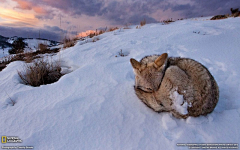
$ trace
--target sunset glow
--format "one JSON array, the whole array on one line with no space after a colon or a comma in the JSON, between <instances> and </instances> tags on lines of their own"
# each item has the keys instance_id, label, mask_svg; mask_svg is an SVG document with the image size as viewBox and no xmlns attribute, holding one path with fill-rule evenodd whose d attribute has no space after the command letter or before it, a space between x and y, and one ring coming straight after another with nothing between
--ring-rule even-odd
<instances>
[{"instance_id":1,"label":"sunset glow","mask_svg":"<svg viewBox=\"0 0 240 150\"><path fill-rule=\"evenodd\" d=\"M110 27L123 27L127 25L138 25L145 18L147 23L157 23L164 20L171 19L175 20L183 18L190 18L204 16L210 16L222 14L230 14L230 8L240 8L240 1L213 0L209 1L183 0L153 0L149 1L145 0L96 0L92 1L84 0L72 0L70 1L64 0L0 0L0 35L7 36L26 36L25 33L28 32L29 36L36 36L41 29L43 38L49 38L57 40L61 40L60 36L70 36L68 37L79 35L89 30L95 31L96 29Z\"/></svg>"},{"instance_id":2,"label":"sunset glow","mask_svg":"<svg viewBox=\"0 0 240 150\"><path fill-rule=\"evenodd\" d=\"M0 7L1 11L0 12L0 18L1 18L4 20L0 22L0 25L5 25L17 27L32 27L36 26L39 21L40 20L36 19L34 15L32 14L18 12L13 10L7 9Z\"/></svg>"}]
</instances>

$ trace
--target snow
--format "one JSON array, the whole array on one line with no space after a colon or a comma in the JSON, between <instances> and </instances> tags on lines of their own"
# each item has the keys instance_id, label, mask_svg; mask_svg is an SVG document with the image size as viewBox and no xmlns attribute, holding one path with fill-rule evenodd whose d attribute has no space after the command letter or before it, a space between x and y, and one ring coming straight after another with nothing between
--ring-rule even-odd
<instances>
[{"instance_id":1,"label":"snow","mask_svg":"<svg viewBox=\"0 0 240 150\"><path fill-rule=\"evenodd\" d=\"M185 103L184 100L183 95L180 95L176 90L172 93L171 93L170 97L173 101L173 103L172 108L181 114L184 115L188 114L188 110L187 109L189 105L188 104L185 100Z\"/></svg>"},{"instance_id":2,"label":"snow","mask_svg":"<svg viewBox=\"0 0 240 150\"><path fill-rule=\"evenodd\" d=\"M20 71L25 63L20 61L13 62L0 72L0 130L1 136L17 136L24 142L1 144L1 146L32 146L36 149L79 149L90 150L94 149L144 150L175 149L188 149L188 146L177 146L178 143L240 143L240 70L239 66L240 62L239 40L240 36L240 18L232 18L221 20L211 21L207 18L198 18L178 21L167 25L157 24L148 24L139 29L122 29L100 35L98 41L94 42L77 43L74 47L64 49L51 59L60 60L63 67L71 72L62 77L59 81L52 84L33 87L21 84L16 70ZM218 83L220 91L219 101L214 111L206 116L192 117L185 119L177 119L167 112L157 113L150 109L138 99L134 92L134 75L129 59L134 58L138 60L147 55L163 53L166 52L171 56L189 57L200 62L208 68ZM129 56L121 57L117 54L121 51ZM13 107L10 98L17 103Z\"/></svg>"},{"instance_id":3,"label":"snow","mask_svg":"<svg viewBox=\"0 0 240 150\"><path fill-rule=\"evenodd\" d=\"M60 48L60 47L58 44L60 43L56 42L56 44L55 44L48 40L40 39L34 39L28 38L23 40L27 45L24 50L24 52L30 52L37 51L35 50L39 47L37 46L42 43L42 44L47 45L51 48L49 49ZM3 48L5 49L0 48L0 60L4 58L2 57L6 57L10 55L9 54L8 52L11 48L9 47L7 48ZM17 40L18 37L12 37L8 39L7 42L11 44L16 40ZM55 45L57 44L57 46L53 46Z\"/></svg>"},{"instance_id":4,"label":"snow","mask_svg":"<svg viewBox=\"0 0 240 150\"><path fill-rule=\"evenodd\" d=\"M50 41L46 40L32 39L26 39L23 41L29 45L25 48L25 52L29 51L33 51L34 50L35 51L38 47L39 44L49 45L52 43Z\"/></svg>"}]
</instances>

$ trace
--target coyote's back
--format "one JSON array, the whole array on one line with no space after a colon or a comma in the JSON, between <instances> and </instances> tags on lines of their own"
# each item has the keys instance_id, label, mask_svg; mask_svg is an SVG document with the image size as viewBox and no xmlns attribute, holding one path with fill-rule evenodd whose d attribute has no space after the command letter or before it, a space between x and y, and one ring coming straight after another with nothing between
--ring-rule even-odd
<instances>
[{"instance_id":1,"label":"coyote's back","mask_svg":"<svg viewBox=\"0 0 240 150\"><path fill-rule=\"evenodd\" d=\"M218 101L219 95L218 85L206 67L205 67L196 61L188 58L178 58L170 57L165 53L160 56L158 55L146 56L139 62L134 59L130 60L134 70L135 75L135 84L134 88L137 96L149 107L158 112L166 111L170 112L175 116L179 118L185 118L189 116L194 116L205 115L213 111Z\"/></svg>"}]
</instances>

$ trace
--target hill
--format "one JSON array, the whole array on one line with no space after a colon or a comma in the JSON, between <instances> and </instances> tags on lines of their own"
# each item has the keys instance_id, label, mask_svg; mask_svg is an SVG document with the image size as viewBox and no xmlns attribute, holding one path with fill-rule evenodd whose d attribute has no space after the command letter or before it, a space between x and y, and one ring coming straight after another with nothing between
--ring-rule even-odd
<instances>
[{"instance_id":1,"label":"hill","mask_svg":"<svg viewBox=\"0 0 240 150\"><path fill-rule=\"evenodd\" d=\"M39 38L35 39L36 38L23 38L23 41L26 43L26 47L24 51L26 52L31 51L36 51L36 48L37 50L39 44L41 43L47 45L49 47L56 46L60 44L61 43L51 40L43 39ZM12 37L8 38L9 37L4 37L0 35L0 58L5 57L3 56L7 56L9 55L8 50L12 48L12 44L16 39L21 38L16 36Z\"/></svg>"},{"instance_id":2,"label":"hill","mask_svg":"<svg viewBox=\"0 0 240 150\"><path fill-rule=\"evenodd\" d=\"M1 146L32 146L36 149L49 149L64 150L68 149L99 150L131 150L188 149L187 143L240 143L240 70L239 66L240 62L239 40L240 36L240 18L230 18L222 20L212 20L208 18L196 18L178 21L166 25L160 24L148 24L137 30L135 25L128 29L119 29L112 32L108 32L98 36L99 40L95 42L87 42L79 41L75 46L61 51L57 55L52 57L52 61L61 59L61 67L72 72L61 77L59 81L52 84L35 87L26 86L21 83L17 71L23 71L22 66L26 63L19 61L13 62L0 72L0 134L7 136L17 136L21 139L22 143L1 144ZM220 91L219 101L214 111L210 115L183 119L176 119L167 112L158 114L147 107L138 99L134 92L134 75L129 59L134 58L138 60L147 55L166 53L172 56L188 57L196 60L206 66L217 81ZM10 105L12 101L16 102L14 106Z\"/></svg>"}]
</instances>

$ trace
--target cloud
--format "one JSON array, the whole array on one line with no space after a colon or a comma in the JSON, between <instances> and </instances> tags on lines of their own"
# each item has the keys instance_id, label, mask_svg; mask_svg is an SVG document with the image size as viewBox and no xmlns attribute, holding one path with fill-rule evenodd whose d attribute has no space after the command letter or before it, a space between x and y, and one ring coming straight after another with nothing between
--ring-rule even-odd
<instances>
[{"instance_id":1,"label":"cloud","mask_svg":"<svg viewBox=\"0 0 240 150\"><path fill-rule=\"evenodd\" d=\"M27 10L31 10L32 8L32 3L31 3L27 1L21 0L12 0L15 1L19 4L15 7L17 8Z\"/></svg>"},{"instance_id":2,"label":"cloud","mask_svg":"<svg viewBox=\"0 0 240 150\"><path fill-rule=\"evenodd\" d=\"M36 13L35 17L39 19L53 19L53 18L55 15L51 9L45 5L42 5L35 2L37 1L33 1L19 0L12 0L16 2L17 2L17 6L15 8L21 9L24 10L32 10Z\"/></svg>"},{"instance_id":3,"label":"cloud","mask_svg":"<svg viewBox=\"0 0 240 150\"><path fill-rule=\"evenodd\" d=\"M17 8L21 9L32 10L36 13L36 18L41 19L52 19L60 13L73 17L78 17L84 15L93 17L95 16L102 17L103 19L112 21L116 24L135 23L139 23L141 18L147 18L151 22L156 22L167 16L176 14L176 16L180 16L183 18L190 17L207 16L219 14L229 13L229 9L232 7L240 7L240 2L235 1L217 0L203 0L199 1L193 0L137 0L79 0L59 0L55 1L51 0L14 0L18 4ZM156 17L156 12L162 12L157 19ZM171 18L175 18L175 16L171 16ZM57 9L59 12L55 13ZM169 9L171 11L169 14Z\"/></svg>"},{"instance_id":4,"label":"cloud","mask_svg":"<svg viewBox=\"0 0 240 150\"><path fill-rule=\"evenodd\" d=\"M4 19L4 20L0 22L0 25L8 24L10 26L19 26L19 27L23 25L25 26L23 27L29 26L27 27L34 26L39 22L34 16L35 15L24 13L18 12L14 10L10 9L7 9L0 7L1 11L0 12L0 18Z\"/></svg>"},{"instance_id":5,"label":"cloud","mask_svg":"<svg viewBox=\"0 0 240 150\"><path fill-rule=\"evenodd\" d=\"M193 2L190 6L189 4L183 5L172 5L168 8L171 8L172 11L181 13L184 17L190 18L192 17L207 16L211 16L221 14L230 14L230 8L239 8L240 6L240 1L235 1L217 0L210 0L212 1L206 0L202 0L200 1L191 1Z\"/></svg>"},{"instance_id":6,"label":"cloud","mask_svg":"<svg viewBox=\"0 0 240 150\"><path fill-rule=\"evenodd\" d=\"M28 27L22 28L24 27L18 28L20 27L12 27L0 26L1 35L7 37L17 36L25 38L31 37L32 38L38 38L39 36L39 31L40 33L40 38L53 40L57 41L61 41L63 37L62 36L62 32L65 33L67 32L63 30L62 30L57 27L53 26L54 27L46 26L44 27L46 28L39 29Z\"/></svg>"},{"instance_id":7,"label":"cloud","mask_svg":"<svg viewBox=\"0 0 240 150\"><path fill-rule=\"evenodd\" d=\"M10 23L17 23L22 26L26 25L28 27L36 25L39 29L38 21L46 33L60 34L59 33L61 29L55 26L57 25L64 29L69 31L63 34L75 34L77 30L79 32L89 30L94 30L101 27L120 25L124 25L129 23L134 24L139 24L144 19L146 19L147 23L157 22L164 19L168 19L172 18L175 19L217 15L230 13L230 8L240 8L240 1L212 0L162 0L68 0L70 1L64 0L7 0L7 2L14 1L17 9L13 10L21 10L19 14L22 12L31 12L33 17L29 19L17 18L18 14L11 14L5 13L3 16L1 6L0 17L4 20L0 22L0 25L9 25L13 27L17 27L16 24L12 25ZM0 2L6 2L6 0L0 0ZM14 18L16 22L13 22Z\"/></svg>"}]
</instances>

